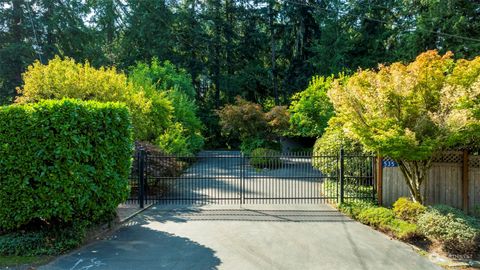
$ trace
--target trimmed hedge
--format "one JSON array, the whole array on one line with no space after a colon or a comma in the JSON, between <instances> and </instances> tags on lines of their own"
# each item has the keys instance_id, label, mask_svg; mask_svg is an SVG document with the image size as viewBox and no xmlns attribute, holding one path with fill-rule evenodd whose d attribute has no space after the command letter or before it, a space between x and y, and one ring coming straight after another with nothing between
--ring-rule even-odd
<instances>
[{"instance_id":1,"label":"trimmed hedge","mask_svg":"<svg viewBox=\"0 0 480 270\"><path fill-rule=\"evenodd\" d=\"M129 193L128 183L133 145L131 121L129 112L126 106L118 103L101 103L93 101L88 102L69 99L44 101L34 104L0 107L0 183L0 231L42 226L53 226L57 224L71 224L77 222L99 222L111 217L119 203L125 200Z\"/></svg>"}]
</instances>

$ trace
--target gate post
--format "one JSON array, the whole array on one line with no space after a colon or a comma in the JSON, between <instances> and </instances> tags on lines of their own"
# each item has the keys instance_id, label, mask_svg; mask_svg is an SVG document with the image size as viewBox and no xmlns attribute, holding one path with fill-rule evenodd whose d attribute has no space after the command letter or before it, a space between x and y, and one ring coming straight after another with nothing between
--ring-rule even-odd
<instances>
[{"instance_id":1,"label":"gate post","mask_svg":"<svg viewBox=\"0 0 480 270\"><path fill-rule=\"evenodd\" d=\"M340 150L339 163L340 161L339 168L339 175L340 193L340 203L344 203L344 184L345 186L344 179L344 150L342 147Z\"/></svg>"},{"instance_id":2,"label":"gate post","mask_svg":"<svg viewBox=\"0 0 480 270\"><path fill-rule=\"evenodd\" d=\"M139 154L138 152L139 179L139 186L138 199L140 207L140 208L144 208L145 184L145 162L146 154L144 150L145 149L140 149Z\"/></svg>"},{"instance_id":3,"label":"gate post","mask_svg":"<svg viewBox=\"0 0 480 270\"><path fill-rule=\"evenodd\" d=\"M241 162L241 170L240 174L241 178L240 197L240 204L242 205L244 204L245 196L245 176L246 164L245 160L246 158L243 152L241 154L240 160L241 158L240 164Z\"/></svg>"},{"instance_id":4,"label":"gate post","mask_svg":"<svg viewBox=\"0 0 480 270\"><path fill-rule=\"evenodd\" d=\"M376 183L377 189L376 187L377 193L377 197L378 205L381 206L383 205L383 157L379 155L378 155L376 159L376 174L375 179L376 177Z\"/></svg>"}]
</instances>

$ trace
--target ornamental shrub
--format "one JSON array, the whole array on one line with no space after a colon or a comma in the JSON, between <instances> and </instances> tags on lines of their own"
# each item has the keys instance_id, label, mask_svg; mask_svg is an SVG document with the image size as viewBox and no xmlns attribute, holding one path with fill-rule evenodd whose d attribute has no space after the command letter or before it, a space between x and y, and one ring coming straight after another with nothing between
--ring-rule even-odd
<instances>
[{"instance_id":1,"label":"ornamental shrub","mask_svg":"<svg viewBox=\"0 0 480 270\"><path fill-rule=\"evenodd\" d=\"M251 154L250 160L250 164L254 167L262 169L265 168L276 168L280 166L281 164L280 156L280 152L272 149L264 148L258 148L254 150L253 150Z\"/></svg>"},{"instance_id":2,"label":"ornamental shrub","mask_svg":"<svg viewBox=\"0 0 480 270\"><path fill-rule=\"evenodd\" d=\"M442 243L444 250L453 254L473 254L478 251L480 236L480 227L477 220L464 214L462 211L445 205L439 205L437 206L429 207L425 213L418 218L418 223L419 231L421 232L426 236Z\"/></svg>"},{"instance_id":3,"label":"ornamental shrub","mask_svg":"<svg viewBox=\"0 0 480 270\"><path fill-rule=\"evenodd\" d=\"M16 90L21 94L16 100L17 104L34 103L44 99L52 99L73 98L83 100L94 100L104 102L124 102L130 110L136 139L143 140L153 140L169 126L173 109L171 103L164 94L149 94L145 88L128 81L126 75L118 72L115 68L94 68L88 63L77 63L72 59L68 58L62 59L57 56L45 65L37 61L29 67L23 75L24 85Z\"/></svg>"},{"instance_id":4,"label":"ornamental shrub","mask_svg":"<svg viewBox=\"0 0 480 270\"><path fill-rule=\"evenodd\" d=\"M394 212L390 209L382 207L379 207L370 202L361 202L344 203L339 205L339 210L342 212L363 223L390 233L394 235L397 238L404 240L409 240L419 235L416 224L395 218Z\"/></svg>"},{"instance_id":5,"label":"ornamental shrub","mask_svg":"<svg viewBox=\"0 0 480 270\"><path fill-rule=\"evenodd\" d=\"M390 209L382 207L369 207L371 208L366 208L361 211L358 215L357 217L359 221L365 224L370 225L377 228L383 229L387 228L388 224L390 224L395 218L394 212Z\"/></svg>"},{"instance_id":6,"label":"ornamental shrub","mask_svg":"<svg viewBox=\"0 0 480 270\"><path fill-rule=\"evenodd\" d=\"M11 230L28 227L34 224L57 224L76 223L86 221L90 223L99 222L111 217L119 203L125 200L128 195L128 178L130 170L133 145L130 115L127 106L117 103L102 103L91 101L86 102L70 99L65 99L58 101L52 100L31 104L0 107L0 183L0 230Z\"/></svg>"},{"instance_id":7,"label":"ornamental shrub","mask_svg":"<svg viewBox=\"0 0 480 270\"><path fill-rule=\"evenodd\" d=\"M421 204L417 202L413 202L413 201L407 198L403 197L400 197L393 205L393 210L394 212L396 217L403 220L412 222L416 223L419 216L425 212L426 208L426 207Z\"/></svg>"}]
</instances>

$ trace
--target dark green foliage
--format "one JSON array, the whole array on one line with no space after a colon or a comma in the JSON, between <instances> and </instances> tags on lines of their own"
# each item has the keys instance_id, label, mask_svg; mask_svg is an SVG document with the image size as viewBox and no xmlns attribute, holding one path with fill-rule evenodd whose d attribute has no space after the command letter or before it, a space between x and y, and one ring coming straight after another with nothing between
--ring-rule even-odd
<instances>
[{"instance_id":1,"label":"dark green foliage","mask_svg":"<svg viewBox=\"0 0 480 270\"><path fill-rule=\"evenodd\" d=\"M89 61L94 66L114 66L125 69L141 61L149 61L156 56L161 64L167 60L186 71L192 78L196 102L205 111L203 120L208 128L206 134L212 144L219 143L218 126L210 120L211 111L233 101L235 96L239 95L250 101L276 100L276 105L288 105L291 95L306 88L313 75L328 76L342 72L348 73L359 68L375 68L380 64L411 60L426 49L438 49L443 53L451 49L457 57L469 59L480 53L480 31L478 16L478 1L466 0L402 1L398 0L320 1L256 1L249 3L232 0L221 1L217 0L200 2L192 0L162 1L129 0L125 1L85 1L75 0L66 2L50 0L14 0L0 6L0 102L9 102L15 98L15 87L22 84L21 74L36 58L45 64L56 54L73 58L78 62ZM322 129L323 119L318 125Z\"/></svg>"},{"instance_id":2,"label":"dark green foliage","mask_svg":"<svg viewBox=\"0 0 480 270\"><path fill-rule=\"evenodd\" d=\"M75 223L80 220L88 222L98 222L111 217L119 203L125 200L128 193L128 176L130 171L132 148L132 130L129 112L125 106L118 103L100 103L92 101L86 102L67 99L58 101L44 101L34 104L0 107L0 183L0 228L12 230L27 226L33 222L53 224Z\"/></svg>"},{"instance_id":3,"label":"dark green foliage","mask_svg":"<svg viewBox=\"0 0 480 270\"><path fill-rule=\"evenodd\" d=\"M402 197L397 200L393 205L393 210L395 214L396 217L403 220L411 222L417 222L419 216L425 212L426 208L426 207L421 204L417 202L414 202L408 198Z\"/></svg>"},{"instance_id":4,"label":"dark green foliage","mask_svg":"<svg viewBox=\"0 0 480 270\"><path fill-rule=\"evenodd\" d=\"M271 141L264 139L257 138L253 137L254 138L247 138L242 141L240 145L240 149L244 155L250 155L255 149L260 148L266 148L276 150L278 151L281 150L281 144L275 141Z\"/></svg>"},{"instance_id":5,"label":"dark green foliage","mask_svg":"<svg viewBox=\"0 0 480 270\"><path fill-rule=\"evenodd\" d=\"M281 164L280 156L280 152L272 149L264 148L258 148L254 150L253 150L250 157L250 163L253 167L261 169L267 168L272 169L279 167Z\"/></svg>"},{"instance_id":6,"label":"dark green foliage","mask_svg":"<svg viewBox=\"0 0 480 270\"><path fill-rule=\"evenodd\" d=\"M418 218L418 223L419 231L423 233L426 236L442 243L444 250L450 253L457 254L473 254L478 251L480 238L480 224L475 218L465 215L462 211L445 205L438 205L433 207L429 207L425 213Z\"/></svg>"},{"instance_id":7,"label":"dark green foliage","mask_svg":"<svg viewBox=\"0 0 480 270\"><path fill-rule=\"evenodd\" d=\"M86 226L80 222L78 223L70 224L66 226L54 227L42 230L12 232L4 235L0 235L0 256L27 256L50 255L58 255L74 248L80 245L86 236Z\"/></svg>"}]
</instances>

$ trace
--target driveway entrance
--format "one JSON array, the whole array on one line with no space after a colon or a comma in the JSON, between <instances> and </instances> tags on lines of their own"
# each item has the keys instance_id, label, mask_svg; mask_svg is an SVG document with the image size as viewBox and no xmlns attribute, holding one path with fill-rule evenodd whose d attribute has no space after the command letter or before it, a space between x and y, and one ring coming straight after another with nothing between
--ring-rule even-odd
<instances>
[{"instance_id":1,"label":"driveway entrance","mask_svg":"<svg viewBox=\"0 0 480 270\"><path fill-rule=\"evenodd\" d=\"M59 259L42 268L46 270L65 269L77 270L82 269L94 270L99 269L145 270L150 269L186 270L226 269L231 270L299 269L352 270L376 269L403 270L442 270L418 254L406 244L390 239L384 235L346 217L326 204L310 205L257 205L240 206L234 205L229 206L215 205L196 207L158 205L144 212L129 222L114 234L101 241L92 244Z\"/></svg>"}]
</instances>

